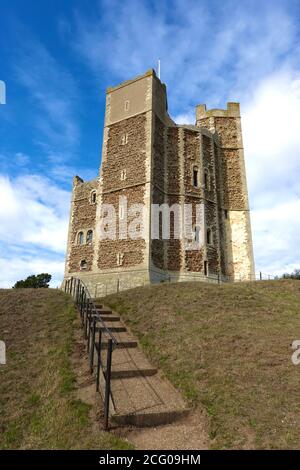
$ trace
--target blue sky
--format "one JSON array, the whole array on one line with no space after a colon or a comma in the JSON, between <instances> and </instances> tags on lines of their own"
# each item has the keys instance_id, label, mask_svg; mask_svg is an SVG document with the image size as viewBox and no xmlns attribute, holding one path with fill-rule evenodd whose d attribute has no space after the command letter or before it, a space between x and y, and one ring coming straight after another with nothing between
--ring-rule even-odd
<instances>
[{"instance_id":1,"label":"blue sky","mask_svg":"<svg viewBox=\"0 0 300 470\"><path fill-rule=\"evenodd\" d=\"M72 176L78 174L85 179L96 177L100 162L104 112L105 88L157 66L157 59L161 58L161 78L167 84L170 115L179 123L194 123L194 107L201 102L210 107L225 107L227 101L240 101L252 220L256 268L268 274L282 273L300 266L299 221L300 197L299 183L300 167L300 119L300 6L298 1L266 1L143 0L105 1L11 0L0 4L0 80L6 81L7 104L0 107L0 287L11 286L16 280L35 272L47 271L53 274L53 286L62 279Z\"/></svg>"}]
</instances>

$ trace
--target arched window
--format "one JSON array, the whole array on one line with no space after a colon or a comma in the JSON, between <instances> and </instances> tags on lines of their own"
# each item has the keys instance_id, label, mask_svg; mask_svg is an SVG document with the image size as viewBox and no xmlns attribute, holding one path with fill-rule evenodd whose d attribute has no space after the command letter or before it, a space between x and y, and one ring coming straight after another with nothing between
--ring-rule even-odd
<instances>
[{"instance_id":1,"label":"arched window","mask_svg":"<svg viewBox=\"0 0 300 470\"><path fill-rule=\"evenodd\" d=\"M93 238L93 232L92 230L88 230L87 232L86 241L87 244L92 244Z\"/></svg>"},{"instance_id":2,"label":"arched window","mask_svg":"<svg viewBox=\"0 0 300 470\"><path fill-rule=\"evenodd\" d=\"M78 245L83 245L84 241L84 233L81 231L78 233L77 240Z\"/></svg>"},{"instance_id":3,"label":"arched window","mask_svg":"<svg viewBox=\"0 0 300 470\"><path fill-rule=\"evenodd\" d=\"M199 187L199 170L197 166L194 166L193 169L193 186L195 187Z\"/></svg>"},{"instance_id":4,"label":"arched window","mask_svg":"<svg viewBox=\"0 0 300 470\"><path fill-rule=\"evenodd\" d=\"M85 259L84 259L80 261L80 270L84 270L87 269L87 263Z\"/></svg>"},{"instance_id":5,"label":"arched window","mask_svg":"<svg viewBox=\"0 0 300 470\"><path fill-rule=\"evenodd\" d=\"M96 195L96 190L93 190L91 193L91 202L92 204L96 204L97 194Z\"/></svg>"}]
</instances>

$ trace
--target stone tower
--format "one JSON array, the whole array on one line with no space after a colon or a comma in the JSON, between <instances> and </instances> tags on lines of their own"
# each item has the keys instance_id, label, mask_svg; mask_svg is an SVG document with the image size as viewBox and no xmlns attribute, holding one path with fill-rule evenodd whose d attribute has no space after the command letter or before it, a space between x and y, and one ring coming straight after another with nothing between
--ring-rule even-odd
<instances>
[{"instance_id":1,"label":"stone tower","mask_svg":"<svg viewBox=\"0 0 300 470\"><path fill-rule=\"evenodd\" d=\"M168 116L166 88L157 77L154 71L150 70L145 74L107 90L102 160L99 178L86 183L78 177L74 177L70 218L65 277L72 275L82 278L95 296L153 282L192 280L248 280L254 273L253 253L239 107L238 103L228 103L227 110L206 110L205 104L196 107L196 125L178 125ZM169 235L165 236L160 213L162 207L169 208ZM189 249L187 241L202 234L203 243L196 249ZM187 205L191 208L191 233L186 233L184 228ZM133 238L128 236L130 223L139 228L141 235ZM144 208L142 220L134 224L137 204ZM111 207L116 215L114 224L105 224ZM159 218L158 231L153 230L155 209ZM203 216L199 222L196 216L198 207L202 208ZM172 210L176 205L177 215ZM111 237L111 231L117 236Z\"/></svg>"}]
</instances>

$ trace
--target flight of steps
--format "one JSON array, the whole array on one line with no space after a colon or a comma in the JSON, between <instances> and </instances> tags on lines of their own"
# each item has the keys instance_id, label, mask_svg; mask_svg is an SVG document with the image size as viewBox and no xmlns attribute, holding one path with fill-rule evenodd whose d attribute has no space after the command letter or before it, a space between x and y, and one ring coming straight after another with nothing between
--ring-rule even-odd
<instances>
[{"instance_id":1,"label":"flight of steps","mask_svg":"<svg viewBox=\"0 0 300 470\"><path fill-rule=\"evenodd\" d=\"M138 342L128 330L118 314L100 304L96 304L96 308L106 326L116 338L118 345L113 351L112 358L111 392L112 400L110 411L111 419L120 424L143 426L151 426L169 423L188 413L188 409L183 399L170 383L159 374L156 368L151 365L139 347ZM106 364L105 342L102 351L102 363ZM103 330L102 326L97 326Z\"/></svg>"}]
</instances>

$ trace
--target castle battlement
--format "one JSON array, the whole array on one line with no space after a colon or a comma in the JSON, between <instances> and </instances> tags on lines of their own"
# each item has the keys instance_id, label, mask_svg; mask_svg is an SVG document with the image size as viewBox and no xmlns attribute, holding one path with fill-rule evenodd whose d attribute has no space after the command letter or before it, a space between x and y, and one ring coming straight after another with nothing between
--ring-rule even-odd
<instances>
[{"instance_id":1,"label":"castle battlement","mask_svg":"<svg viewBox=\"0 0 300 470\"><path fill-rule=\"evenodd\" d=\"M207 110L206 105L207 104L201 104L197 106L196 107L196 118L199 119L204 119L210 117L226 117L239 118L240 116L240 104L236 102L228 102L227 105L227 109L215 109Z\"/></svg>"}]
</instances>

